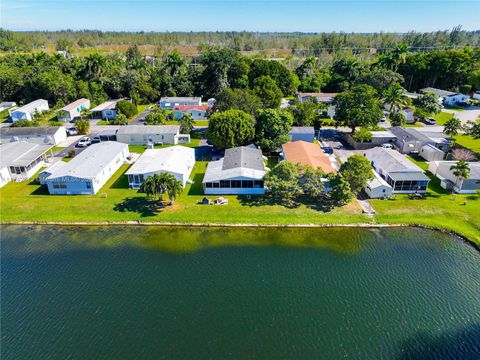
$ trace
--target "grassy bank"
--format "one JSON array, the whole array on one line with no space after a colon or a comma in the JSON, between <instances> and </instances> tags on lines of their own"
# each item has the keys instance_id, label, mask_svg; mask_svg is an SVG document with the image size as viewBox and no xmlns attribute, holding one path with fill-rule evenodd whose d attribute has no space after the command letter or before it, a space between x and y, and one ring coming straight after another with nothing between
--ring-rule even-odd
<instances>
[{"instance_id":1,"label":"grassy bank","mask_svg":"<svg viewBox=\"0 0 480 360\"><path fill-rule=\"evenodd\" d=\"M373 217L364 216L356 200L341 208L327 209L316 203L304 203L294 208L255 202L255 198L228 196L229 204L225 206L201 205L196 203L204 198L201 183L207 162L197 162L191 177L194 181L194 185L188 185L181 196L177 199L174 206L159 207L146 200L145 195L129 188L124 173L129 166L125 164L95 196L49 196L46 188L32 182L18 183L9 183L0 190L1 221L6 222L24 221L91 222L111 221L122 222L130 221L191 223L284 224L352 224L356 223L417 224L441 228L456 232L480 245L480 199L476 196L442 194L433 184L429 195L423 200L411 200L406 196L397 196L397 200L375 200L371 202L378 213Z\"/></svg>"}]
</instances>

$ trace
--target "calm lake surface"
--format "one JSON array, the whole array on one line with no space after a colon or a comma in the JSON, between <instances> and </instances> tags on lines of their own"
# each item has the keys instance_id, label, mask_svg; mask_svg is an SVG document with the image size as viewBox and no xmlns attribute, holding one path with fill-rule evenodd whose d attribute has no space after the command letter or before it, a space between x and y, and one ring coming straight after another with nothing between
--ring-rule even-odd
<instances>
[{"instance_id":1,"label":"calm lake surface","mask_svg":"<svg viewBox=\"0 0 480 360\"><path fill-rule=\"evenodd\" d=\"M406 228L374 229L333 228L317 229L213 229L117 226L100 227L1 226L1 359L8 359L354 359L480 359L480 253L465 243L449 235L422 229Z\"/></svg>"}]
</instances>

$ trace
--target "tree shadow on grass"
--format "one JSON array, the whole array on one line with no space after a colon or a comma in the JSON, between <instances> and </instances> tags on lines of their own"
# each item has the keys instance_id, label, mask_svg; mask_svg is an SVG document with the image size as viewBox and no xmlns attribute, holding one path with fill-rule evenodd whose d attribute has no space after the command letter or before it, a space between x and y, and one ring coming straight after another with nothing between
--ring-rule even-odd
<instances>
[{"instance_id":1,"label":"tree shadow on grass","mask_svg":"<svg viewBox=\"0 0 480 360\"><path fill-rule=\"evenodd\" d=\"M141 196L137 196L135 197L128 197L124 199L121 203L115 204L114 211L123 212L134 212L138 213L142 217L147 217L156 215L161 212L165 205L158 201L150 200L145 197Z\"/></svg>"},{"instance_id":2,"label":"tree shadow on grass","mask_svg":"<svg viewBox=\"0 0 480 360\"><path fill-rule=\"evenodd\" d=\"M303 205L310 209L312 209L321 212L330 212L334 208L334 204L330 201L326 199L313 200L305 196L300 196L291 201L282 201L275 199L270 196L266 195L262 196L240 195L238 199L241 205L252 207L269 206L279 205L284 207L288 209L294 209L299 207Z\"/></svg>"}]
</instances>

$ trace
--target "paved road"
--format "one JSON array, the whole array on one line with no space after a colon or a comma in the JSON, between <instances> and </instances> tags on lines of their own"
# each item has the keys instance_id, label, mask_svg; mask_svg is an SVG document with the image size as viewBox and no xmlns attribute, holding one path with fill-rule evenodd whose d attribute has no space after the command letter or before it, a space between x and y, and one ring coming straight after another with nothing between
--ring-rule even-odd
<instances>
[{"instance_id":1,"label":"paved road","mask_svg":"<svg viewBox=\"0 0 480 360\"><path fill-rule=\"evenodd\" d=\"M140 125L144 124L145 119L147 115L152 111L150 110L152 109L148 108L141 113L139 115L129 122L129 125Z\"/></svg>"}]
</instances>

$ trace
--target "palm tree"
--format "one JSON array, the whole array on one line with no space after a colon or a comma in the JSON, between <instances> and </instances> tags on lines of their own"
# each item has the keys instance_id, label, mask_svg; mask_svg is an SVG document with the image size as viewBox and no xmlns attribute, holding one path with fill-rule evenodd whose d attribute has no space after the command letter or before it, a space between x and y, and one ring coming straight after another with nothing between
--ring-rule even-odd
<instances>
[{"instance_id":1,"label":"palm tree","mask_svg":"<svg viewBox=\"0 0 480 360\"><path fill-rule=\"evenodd\" d=\"M103 72L103 68L106 62L104 57L102 55L95 53L93 53L86 57L85 58L85 71L88 77L93 80L97 80L101 78Z\"/></svg>"},{"instance_id":2,"label":"palm tree","mask_svg":"<svg viewBox=\"0 0 480 360\"><path fill-rule=\"evenodd\" d=\"M470 168L468 163L464 160L459 160L456 164L451 166L449 170L453 170L453 175L457 178L456 185L458 189L458 184L463 180L468 178L470 175Z\"/></svg>"},{"instance_id":3,"label":"palm tree","mask_svg":"<svg viewBox=\"0 0 480 360\"><path fill-rule=\"evenodd\" d=\"M443 132L451 137L455 140L453 137L458 134L459 131L462 127L461 121L458 119L453 117L450 119L445 123Z\"/></svg>"},{"instance_id":4,"label":"palm tree","mask_svg":"<svg viewBox=\"0 0 480 360\"><path fill-rule=\"evenodd\" d=\"M404 64L406 61L408 50L406 44L402 43L398 45L397 45L395 49L392 52L394 60L395 60L394 71L397 72L400 64Z\"/></svg>"},{"instance_id":5,"label":"palm tree","mask_svg":"<svg viewBox=\"0 0 480 360\"><path fill-rule=\"evenodd\" d=\"M154 200L156 199L158 195L157 186L157 181L156 174L153 175L148 177L147 177L142 183L140 187L140 191L146 193L147 197Z\"/></svg>"},{"instance_id":6,"label":"palm tree","mask_svg":"<svg viewBox=\"0 0 480 360\"><path fill-rule=\"evenodd\" d=\"M172 175L168 174L169 175L169 179L167 183L166 184L166 191L170 201L170 204L173 205L174 201L179 194L183 191L183 187L182 182L178 180Z\"/></svg>"},{"instance_id":7,"label":"palm tree","mask_svg":"<svg viewBox=\"0 0 480 360\"><path fill-rule=\"evenodd\" d=\"M184 64L184 61L179 52L175 50L173 50L167 54L164 61L165 67L166 68L169 75L173 77L177 72Z\"/></svg>"},{"instance_id":8,"label":"palm tree","mask_svg":"<svg viewBox=\"0 0 480 360\"><path fill-rule=\"evenodd\" d=\"M383 98L385 104L390 104L389 112L391 113L395 110L399 110L408 104L408 98L405 94L405 90L399 83L393 83L385 92Z\"/></svg>"}]
</instances>

